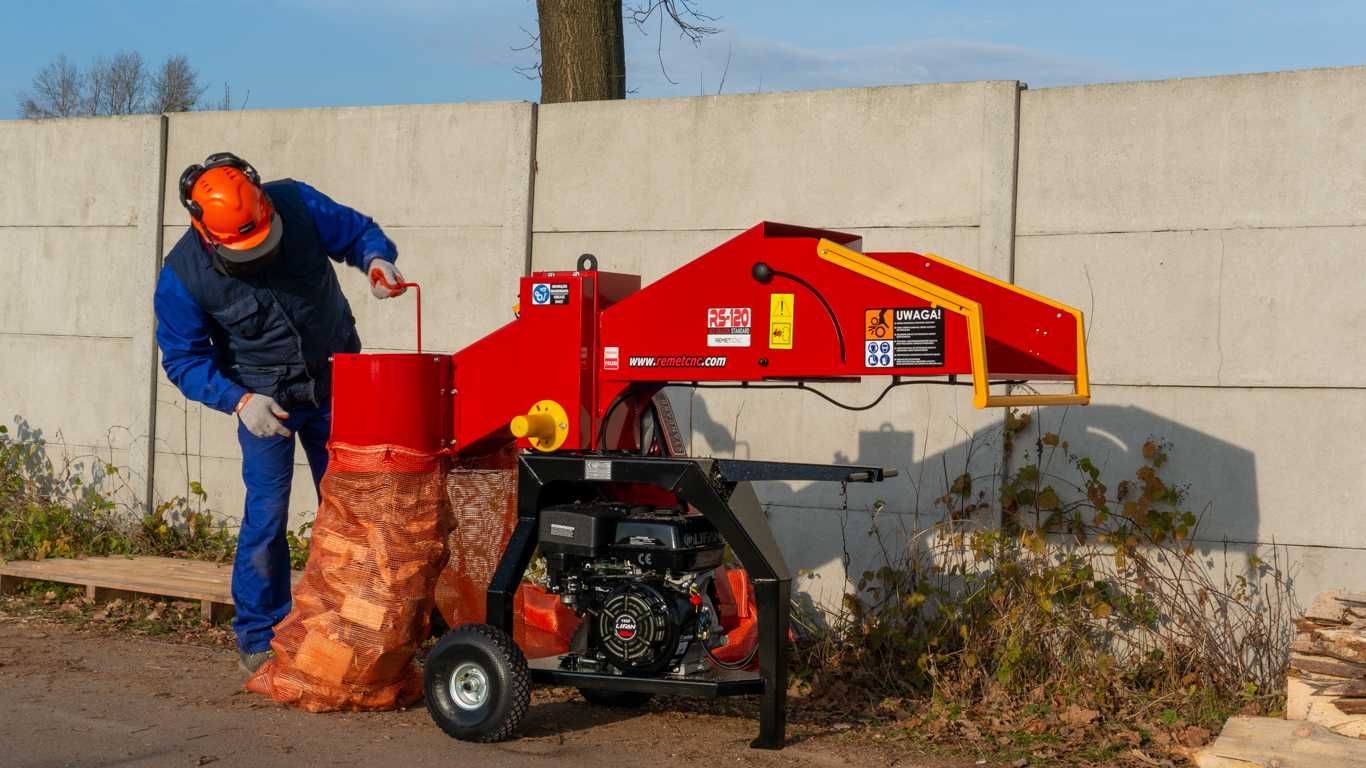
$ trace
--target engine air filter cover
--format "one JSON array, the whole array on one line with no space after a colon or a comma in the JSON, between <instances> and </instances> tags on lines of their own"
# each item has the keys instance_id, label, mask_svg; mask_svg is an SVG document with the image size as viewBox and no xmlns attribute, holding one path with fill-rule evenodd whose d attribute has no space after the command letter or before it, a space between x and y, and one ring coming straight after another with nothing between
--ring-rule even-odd
<instances>
[{"instance_id":1,"label":"engine air filter cover","mask_svg":"<svg viewBox=\"0 0 1366 768\"><path fill-rule=\"evenodd\" d=\"M692 610L686 600L676 596L672 597L653 585L643 582L631 582L612 592L604 602L598 617L597 627L601 649L611 663L626 672L639 673L654 673L664 670L677 655L683 633L681 629Z\"/></svg>"}]
</instances>

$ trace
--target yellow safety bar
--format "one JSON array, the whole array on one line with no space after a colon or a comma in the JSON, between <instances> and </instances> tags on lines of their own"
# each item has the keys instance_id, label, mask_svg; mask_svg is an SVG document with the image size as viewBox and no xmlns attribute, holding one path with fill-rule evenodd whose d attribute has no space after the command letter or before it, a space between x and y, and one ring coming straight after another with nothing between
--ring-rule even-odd
<instances>
[{"instance_id":1,"label":"yellow safety bar","mask_svg":"<svg viewBox=\"0 0 1366 768\"><path fill-rule=\"evenodd\" d=\"M822 259L886 285L963 316L966 320L974 395L973 403L976 408L1018 406L1085 405L1090 403L1083 318L1080 311L983 274L928 254L926 258L944 266L960 270L1009 290L1029 297L1075 317L1077 326L1077 370L1072 394L991 395L990 391L985 339L981 307L979 303L921 278L826 239L821 239L817 246L817 255Z\"/></svg>"}]
</instances>

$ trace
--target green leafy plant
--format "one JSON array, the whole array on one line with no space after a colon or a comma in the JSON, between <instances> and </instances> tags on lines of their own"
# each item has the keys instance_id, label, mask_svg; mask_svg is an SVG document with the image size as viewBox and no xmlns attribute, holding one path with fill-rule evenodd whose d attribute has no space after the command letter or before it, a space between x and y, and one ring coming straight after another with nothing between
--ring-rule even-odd
<instances>
[{"instance_id":1,"label":"green leafy plant","mask_svg":"<svg viewBox=\"0 0 1366 768\"><path fill-rule=\"evenodd\" d=\"M1277 711L1291 633L1289 593L1277 550L1249 553L1240 564L1237 554L1196 546L1201 516L1186 508L1188 492L1162 478L1174 451L1169 443L1151 438L1141 446L1142 465L1129 478L1107 482L1095 462L1073 452L1061 435L1037 434L1033 458L1001 477L954 476L936 502L941 522L888 542L875 520L884 510L877 504L868 534L877 541L885 561L853 579L857 588L837 610L799 618L805 633L796 676L814 697L835 689L848 698L861 692L874 712L888 701L924 700L917 731L989 739L983 720L992 724L997 746L1035 748L1046 733L1091 749L1186 744L1208 736L1230 713ZM1031 414L1011 412L1006 421L1007 445L1031 428ZM1064 472L1052 473L1047 457L1062 456ZM985 512L994 512L1000 525L981 524ZM942 723L976 722L970 728Z\"/></svg>"},{"instance_id":2,"label":"green leafy plant","mask_svg":"<svg viewBox=\"0 0 1366 768\"><path fill-rule=\"evenodd\" d=\"M302 570L307 562L311 540L308 535L313 526L313 521L305 521L294 531L287 531L286 536L289 552L291 569Z\"/></svg>"},{"instance_id":3,"label":"green leafy plant","mask_svg":"<svg viewBox=\"0 0 1366 768\"><path fill-rule=\"evenodd\" d=\"M226 561L234 554L236 536L225 523L203 507L208 495L197 481L190 484L190 497L178 496L159 503L144 513L138 513L133 493L112 460L91 455L74 457L63 455L57 464L43 435L19 418L17 436L0 424L0 559L20 559L141 554Z\"/></svg>"}]
</instances>

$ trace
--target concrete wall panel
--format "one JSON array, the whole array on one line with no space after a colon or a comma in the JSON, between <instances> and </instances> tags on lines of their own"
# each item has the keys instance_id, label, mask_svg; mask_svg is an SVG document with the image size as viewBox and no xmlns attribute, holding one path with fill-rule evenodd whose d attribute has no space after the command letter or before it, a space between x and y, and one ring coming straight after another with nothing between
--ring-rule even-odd
<instances>
[{"instance_id":1,"label":"concrete wall panel","mask_svg":"<svg viewBox=\"0 0 1366 768\"><path fill-rule=\"evenodd\" d=\"M1366 306L1359 299L1366 282L1354 278L1361 252L1366 249L1366 227L1211 230L1020 237L1016 250L1017 281L1086 311L1092 382L1101 383L1218 386L1317 386L1356 387L1366 383Z\"/></svg>"},{"instance_id":2,"label":"concrete wall panel","mask_svg":"<svg viewBox=\"0 0 1366 768\"><path fill-rule=\"evenodd\" d=\"M111 439L116 447L127 448L131 434L146 434L130 418L136 396L135 379L128 371L131 343L128 338L94 338L66 335L2 334L0 340L0 404L5 423L10 423L12 415L21 417L34 427L42 430L50 442L84 446L105 446Z\"/></svg>"},{"instance_id":3,"label":"concrete wall panel","mask_svg":"<svg viewBox=\"0 0 1366 768\"><path fill-rule=\"evenodd\" d=\"M0 333L14 333L131 338L150 309L137 301L137 270L155 260L155 253L138 253L139 234L136 228L99 226L82 227L0 227L0 270L33 284L24 290L10 291L0 306Z\"/></svg>"},{"instance_id":4,"label":"concrete wall panel","mask_svg":"<svg viewBox=\"0 0 1366 768\"><path fill-rule=\"evenodd\" d=\"M1015 83L982 83L662 100L551 105L541 108L538 132L538 171L534 227L536 232L600 232L747 228L763 218L826 227L908 227L977 226L982 219L983 183L1008 183L992 164L1013 168L1013 153L1006 159L993 154L1015 142L1001 143L993 131L1002 125L1002 111L1013 130ZM984 198L1003 206L1010 196L995 190Z\"/></svg>"},{"instance_id":5,"label":"concrete wall panel","mask_svg":"<svg viewBox=\"0 0 1366 768\"><path fill-rule=\"evenodd\" d=\"M150 280L158 258L156 239L161 178L162 120L158 115L123 118L0 122L0 170L6 180L0 187L0 268L17 277L0 308L0 386L2 417L21 416L53 438L59 434L67 444L104 445L111 438L125 455L125 476L150 477L149 433L152 418ZM145 498L146 484L131 492Z\"/></svg>"},{"instance_id":6,"label":"concrete wall panel","mask_svg":"<svg viewBox=\"0 0 1366 768\"><path fill-rule=\"evenodd\" d=\"M1360 137L1366 114L1366 67L1029 90L1021 94L1017 233L1024 235L1085 232L1127 232L1178 229L1359 225L1366 222L1366 144Z\"/></svg>"},{"instance_id":7,"label":"concrete wall panel","mask_svg":"<svg viewBox=\"0 0 1366 768\"><path fill-rule=\"evenodd\" d=\"M160 175L160 168L144 164L144 143L149 131L159 132L159 116L138 116L118 118L0 121L0 158L4 171L4 183L0 185L0 226L134 226L155 219L155 212L144 208L142 190Z\"/></svg>"}]
</instances>

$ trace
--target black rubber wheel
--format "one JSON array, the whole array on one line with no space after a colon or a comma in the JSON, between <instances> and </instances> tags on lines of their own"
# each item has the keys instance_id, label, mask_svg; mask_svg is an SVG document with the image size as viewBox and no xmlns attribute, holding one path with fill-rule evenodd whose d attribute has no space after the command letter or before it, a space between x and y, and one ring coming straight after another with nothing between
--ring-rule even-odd
<instances>
[{"instance_id":1,"label":"black rubber wheel","mask_svg":"<svg viewBox=\"0 0 1366 768\"><path fill-rule=\"evenodd\" d=\"M488 624L466 624L446 634L429 653L424 670L424 684L427 708L434 721L448 736L465 741L492 742L504 740L514 732L528 711L531 683L526 661L522 652L507 633Z\"/></svg>"},{"instance_id":2,"label":"black rubber wheel","mask_svg":"<svg viewBox=\"0 0 1366 768\"><path fill-rule=\"evenodd\" d=\"M645 707L653 697L653 693L587 688L579 688L579 692L588 703L597 706L625 709L639 709Z\"/></svg>"}]
</instances>

